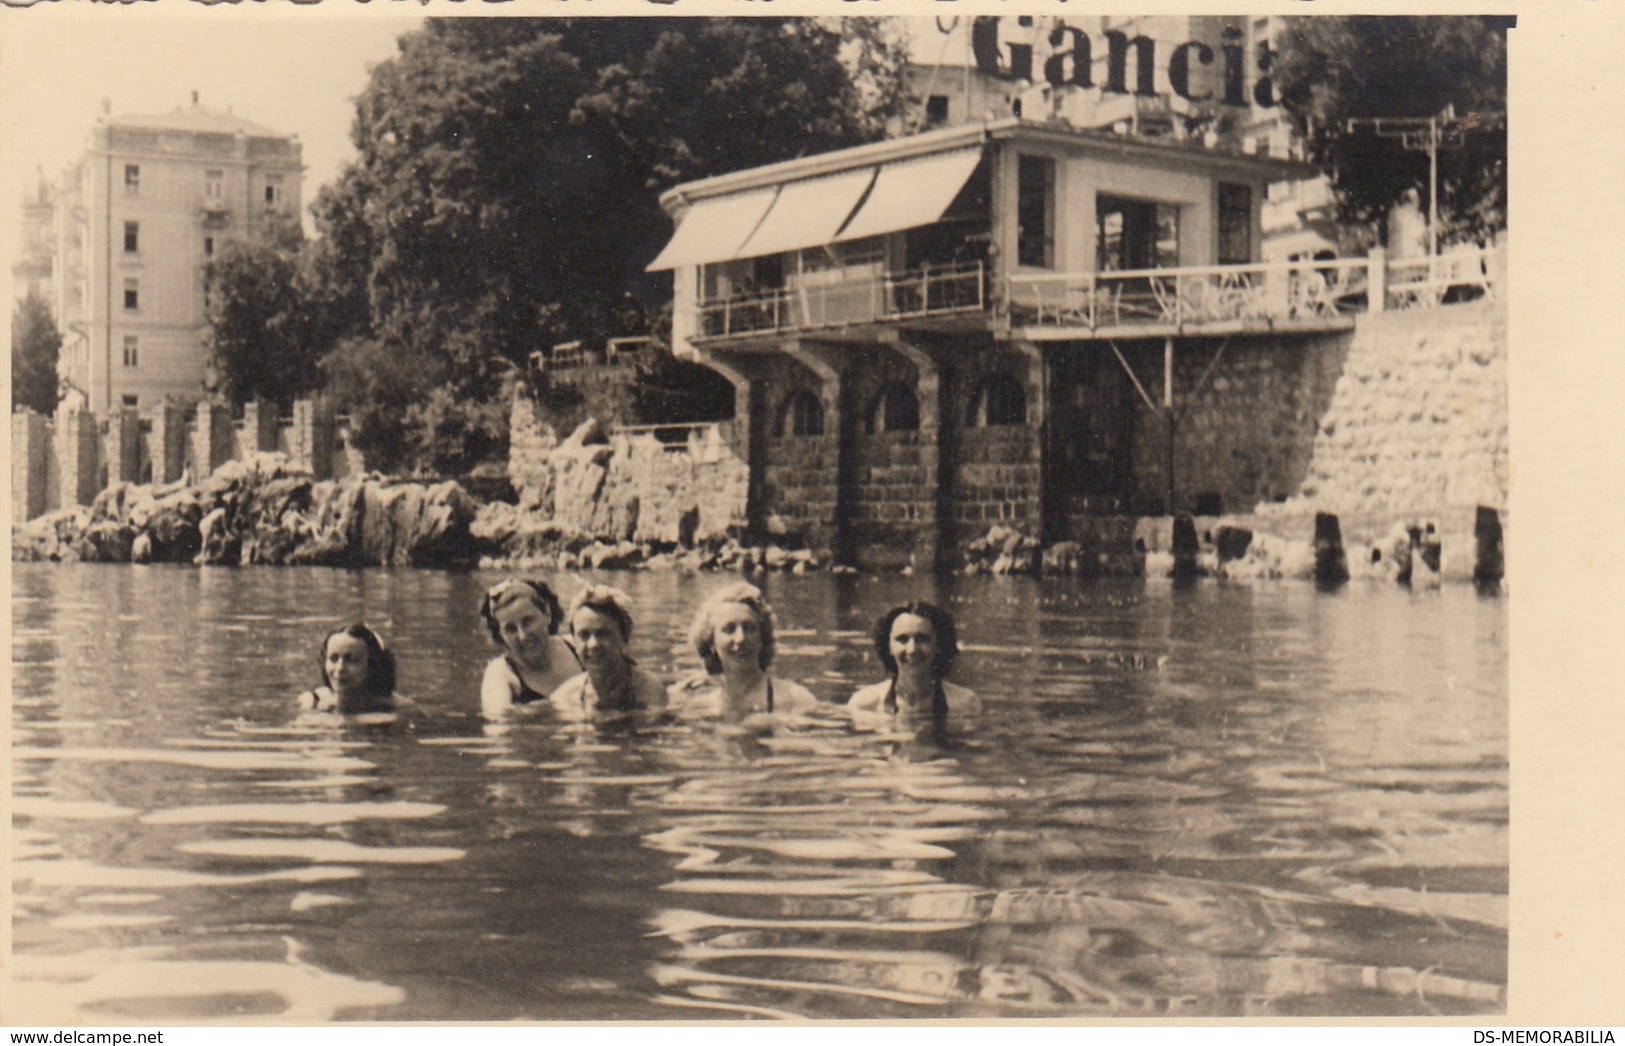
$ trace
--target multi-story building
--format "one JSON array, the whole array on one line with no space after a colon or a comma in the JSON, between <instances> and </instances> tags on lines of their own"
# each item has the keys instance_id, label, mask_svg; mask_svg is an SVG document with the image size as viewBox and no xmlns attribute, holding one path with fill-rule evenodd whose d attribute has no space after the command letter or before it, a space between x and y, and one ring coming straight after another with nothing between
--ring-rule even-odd
<instances>
[{"instance_id":1,"label":"multi-story building","mask_svg":"<svg viewBox=\"0 0 1625 1046\"><path fill-rule=\"evenodd\" d=\"M1284 22L1280 16L1070 16L979 18L982 56L972 47L972 20L957 20L940 35L924 30L913 41L914 56L904 72L915 107L900 124L903 133L1013 116L1085 129L1106 129L1141 137L1185 139L1256 156L1303 160L1304 150L1285 111L1275 101L1268 81L1269 63ZM1263 258L1270 261L1324 260L1347 253L1329 181L1317 172L1305 179L1272 183L1262 210ZM1078 75L1075 56L1082 50L1089 58L1089 75ZM1187 43L1197 45L1175 57Z\"/></svg>"},{"instance_id":2,"label":"multi-story building","mask_svg":"<svg viewBox=\"0 0 1625 1046\"><path fill-rule=\"evenodd\" d=\"M92 130L87 152L61 175L55 194L55 311L64 339L59 365L67 396L98 414L125 405L148 408L167 398L185 402L202 398L210 384L203 341L206 313L204 266L227 240L252 237L274 213L297 219L301 209L302 165L298 136L280 134L231 114L200 105L194 93L193 104L163 115L106 117Z\"/></svg>"},{"instance_id":3,"label":"multi-story building","mask_svg":"<svg viewBox=\"0 0 1625 1046\"><path fill-rule=\"evenodd\" d=\"M1302 267L1262 263L1262 205L1271 183L1312 173L1305 165L1169 136L1157 138L1010 117L929 132L680 185L662 197L678 224L672 240L650 268L674 270L674 351L712 366L735 384L737 429L752 470L749 516L754 525L794 534L846 557L938 563L996 522L1049 541L1074 539L1104 516L1252 504L1291 492L1306 415L1300 403L1265 386L1308 380L1302 340L1349 329L1366 296L1366 261ZM1211 386L1254 389L1258 415L1238 426L1231 407L1174 431L1182 400Z\"/></svg>"},{"instance_id":4,"label":"multi-story building","mask_svg":"<svg viewBox=\"0 0 1625 1046\"><path fill-rule=\"evenodd\" d=\"M41 174L36 184L24 196L21 212L19 257L13 262L12 270L14 295L20 301L31 295L38 295L54 305L54 291L55 239L54 230L55 210L50 182Z\"/></svg>"}]
</instances>

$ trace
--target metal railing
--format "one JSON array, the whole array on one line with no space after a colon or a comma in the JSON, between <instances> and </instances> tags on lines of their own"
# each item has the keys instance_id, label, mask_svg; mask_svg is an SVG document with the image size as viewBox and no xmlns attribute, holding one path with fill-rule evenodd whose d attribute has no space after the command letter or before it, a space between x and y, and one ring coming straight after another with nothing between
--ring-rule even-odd
<instances>
[{"instance_id":1,"label":"metal railing","mask_svg":"<svg viewBox=\"0 0 1625 1046\"><path fill-rule=\"evenodd\" d=\"M611 430L613 434L630 436L651 435L663 445L662 449L669 453L685 452L695 440L703 441L713 433L719 431L719 423L713 422L698 423L655 424L643 425L615 425Z\"/></svg>"},{"instance_id":2,"label":"metal railing","mask_svg":"<svg viewBox=\"0 0 1625 1046\"><path fill-rule=\"evenodd\" d=\"M902 273L821 285L804 285L702 303L699 310L699 337L722 338L755 334L788 332L980 311L986 307L984 266L979 263L968 266L936 268L926 267Z\"/></svg>"},{"instance_id":3,"label":"metal railing","mask_svg":"<svg viewBox=\"0 0 1625 1046\"><path fill-rule=\"evenodd\" d=\"M1434 257L1381 261L1381 253L1365 258L1073 274L1021 274L1006 278L1004 308L1015 326L1068 326L1093 330L1121 327L1179 327L1232 323L1329 320L1362 312L1423 308L1494 297L1503 247L1460 249Z\"/></svg>"},{"instance_id":4,"label":"metal railing","mask_svg":"<svg viewBox=\"0 0 1625 1046\"><path fill-rule=\"evenodd\" d=\"M1390 309L1422 308L1492 297L1494 293L1491 250L1458 249L1435 256L1391 261L1387 264L1386 307Z\"/></svg>"},{"instance_id":5,"label":"metal railing","mask_svg":"<svg viewBox=\"0 0 1625 1046\"><path fill-rule=\"evenodd\" d=\"M1075 326L1093 329L1129 326L1181 326L1265 319L1308 319L1332 317L1364 311L1369 287L1369 260L1361 258L1302 263L1233 265L1078 274L1021 274L1007 279L1006 306L1015 325Z\"/></svg>"},{"instance_id":6,"label":"metal railing","mask_svg":"<svg viewBox=\"0 0 1625 1046\"><path fill-rule=\"evenodd\" d=\"M1378 262L1382 256L1281 263L1226 265L1094 273L1025 273L1006 277L1000 310L1014 326L1072 327L1093 330L1127 327L1168 328L1295 321L1311 325L1364 312L1421 308L1494 297L1500 247L1462 249L1433 257ZM781 333L983 311L990 307L983 264L953 268L928 269L819 286L799 286L701 304L698 337L715 338Z\"/></svg>"}]
</instances>

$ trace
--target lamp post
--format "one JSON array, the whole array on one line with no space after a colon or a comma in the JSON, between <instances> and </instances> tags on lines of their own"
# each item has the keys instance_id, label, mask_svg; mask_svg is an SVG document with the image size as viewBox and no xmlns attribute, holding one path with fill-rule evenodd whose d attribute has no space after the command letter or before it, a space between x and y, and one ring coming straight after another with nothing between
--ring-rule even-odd
<instances>
[{"instance_id":1,"label":"lamp post","mask_svg":"<svg viewBox=\"0 0 1625 1046\"><path fill-rule=\"evenodd\" d=\"M1360 126L1371 127L1379 137L1397 138L1408 151L1427 151L1429 158L1429 191L1428 252L1430 257L1437 255L1438 225L1438 153L1441 148L1459 148L1463 142L1453 104L1448 104L1439 114L1424 118L1368 118L1348 119L1346 126L1351 134Z\"/></svg>"}]
</instances>

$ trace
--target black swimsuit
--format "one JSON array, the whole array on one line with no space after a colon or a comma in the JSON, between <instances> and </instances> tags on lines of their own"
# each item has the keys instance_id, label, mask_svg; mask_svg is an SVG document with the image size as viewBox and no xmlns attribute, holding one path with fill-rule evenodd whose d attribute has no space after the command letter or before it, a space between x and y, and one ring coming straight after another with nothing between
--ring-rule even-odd
<instances>
[{"instance_id":1,"label":"black swimsuit","mask_svg":"<svg viewBox=\"0 0 1625 1046\"><path fill-rule=\"evenodd\" d=\"M547 699L548 695L533 690L526 682L517 664L508 655L504 654L503 659L508 666L518 684L518 691L514 694L512 704L517 705L523 705ZM580 667L579 655L575 654L573 646L571 651L577 662L578 667Z\"/></svg>"}]
</instances>

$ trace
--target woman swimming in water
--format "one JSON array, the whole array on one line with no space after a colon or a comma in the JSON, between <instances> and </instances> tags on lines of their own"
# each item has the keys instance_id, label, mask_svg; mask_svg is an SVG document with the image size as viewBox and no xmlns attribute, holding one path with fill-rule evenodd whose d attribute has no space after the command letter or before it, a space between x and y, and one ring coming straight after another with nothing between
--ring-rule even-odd
<instances>
[{"instance_id":1,"label":"woman swimming in water","mask_svg":"<svg viewBox=\"0 0 1625 1046\"><path fill-rule=\"evenodd\" d=\"M335 712L343 714L389 711L396 707L396 665L393 653L385 647L373 629L360 621L332 631L323 640L320 658L322 685L298 695L297 702L301 711Z\"/></svg>"},{"instance_id":2,"label":"woman swimming in water","mask_svg":"<svg viewBox=\"0 0 1625 1046\"><path fill-rule=\"evenodd\" d=\"M565 617L556 596L545 582L508 578L487 591L480 612L491 637L505 652L487 663L481 686L481 707L486 716L498 716L519 707L541 703L556 689L582 670L574 648L556 634Z\"/></svg>"},{"instance_id":3,"label":"woman swimming in water","mask_svg":"<svg viewBox=\"0 0 1625 1046\"><path fill-rule=\"evenodd\" d=\"M667 705L664 685L637 667L626 651L632 630L630 600L622 591L608 586L588 585L573 597L567 619L584 672L565 682L550 695L550 703L561 716L579 720L600 713L663 709Z\"/></svg>"},{"instance_id":4,"label":"woman swimming in water","mask_svg":"<svg viewBox=\"0 0 1625 1046\"><path fill-rule=\"evenodd\" d=\"M709 596L696 615L689 636L703 662L708 676L679 685L672 694L685 711L735 722L754 714L803 712L819 704L816 697L802 685L768 675L775 651L775 615L757 587L740 581Z\"/></svg>"},{"instance_id":5,"label":"woman swimming in water","mask_svg":"<svg viewBox=\"0 0 1625 1046\"><path fill-rule=\"evenodd\" d=\"M922 716L945 717L951 708L960 713L978 713L981 703L973 691L946 681L958 652L957 633L951 614L933 604L921 601L895 606L878 620L873 634L876 652L889 677L886 681L860 688L847 703L855 711Z\"/></svg>"}]
</instances>

